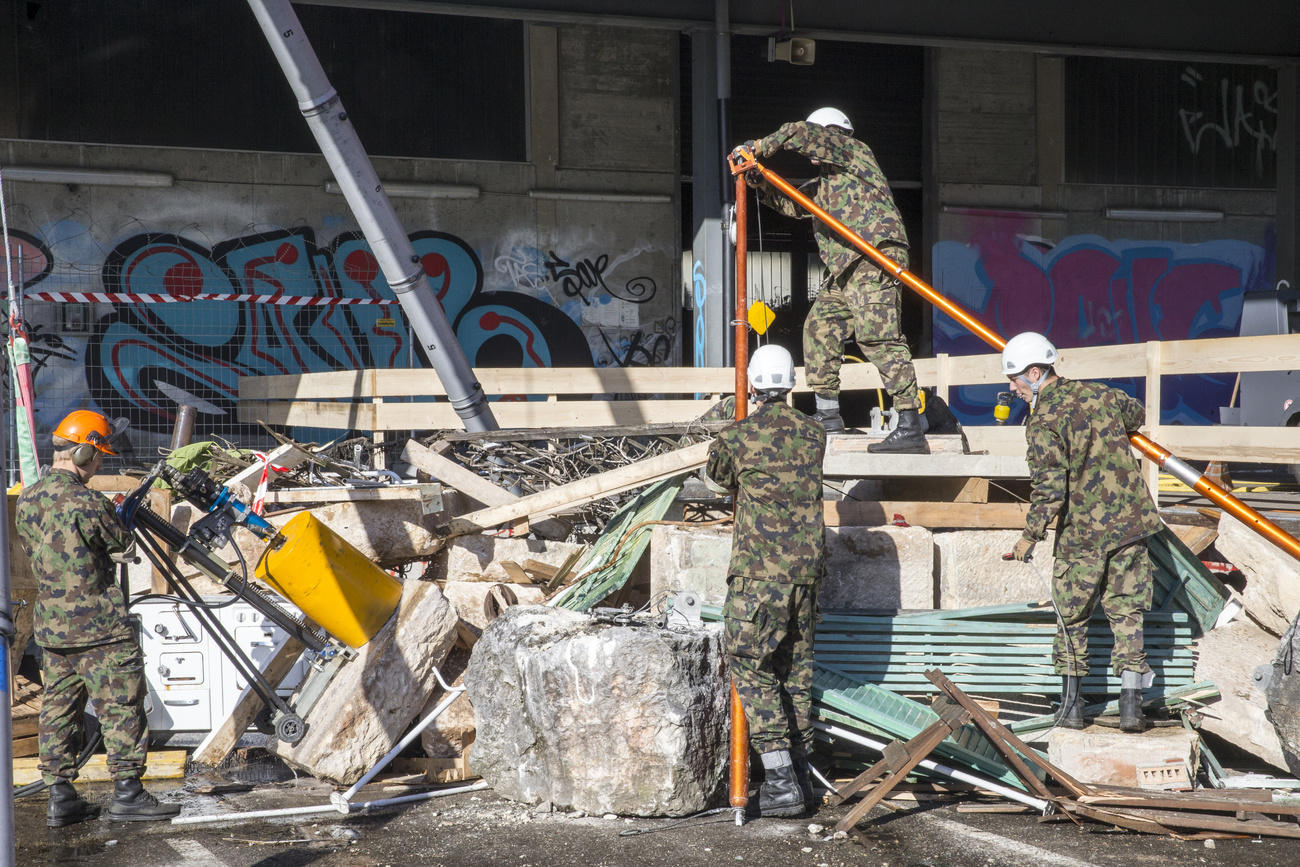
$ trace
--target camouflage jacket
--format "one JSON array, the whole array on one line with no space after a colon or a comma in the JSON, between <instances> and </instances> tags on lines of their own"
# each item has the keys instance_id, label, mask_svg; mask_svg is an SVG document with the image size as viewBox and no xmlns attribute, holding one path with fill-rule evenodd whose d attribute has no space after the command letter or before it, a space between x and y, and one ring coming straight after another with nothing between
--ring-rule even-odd
<instances>
[{"instance_id":1,"label":"camouflage jacket","mask_svg":"<svg viewBox=\"0 0 1300 867\"><path fill-rule=\"evenodd\" d=\"M758 404L747 417L721 430L710 450L705 474L721 487L735 491L735 521L729 574L789 583L814 583L823 575L824 529L822 470L825 448L825 431L816 421L778 400Z\"/></svg>"},{"instance_id":2,"label":"camouflage jacket","mask_svg":"<svg viewBox=\"0 0 1300 867\"><path fill-rule=\"evenodd\" d=\"M755 156L760 159L770 157L782 148L819 162L820 172L814 202L873 246L891 245L908 246L907 235L888 183L870 147L863 142L823 126L800 121L783 125L774 133L755 142ZM817 220L815 230L821 260L834 277L839 277L864 255L829 227ZM788 216L811 219L811 214L765 184L760 190L761 201Z\"/></svg>"},{"instance_id":3,"label":"camouflage jacket","mask_svg":"<svg viewBox=\"0 0 1300 867\"><path fill-rule=\"evenodd\" d=\"M115 566L108 555L125 550L132 540L129 532L118 520L107 496L89 489L71 471L50 468L40 480L22 492L17 503L14 522L38 586L34 615L34 636L39 647L56 648L89 646L128 639L135 634L127 617L127 610L121 589L115 581Z\"/></svg>"},{"instance_id":4,"label":"camouflage jacket","mask_svg":"<svg viewBox=\"0 0 1300 867\"><path fill-rule=\"evenodd\" d=\"M1101 384L1060 378L1042 387L1036 408L1026 424L1027 456L1032 479L1031 501L1024 536L1032 541L1043 539L1050 519L1057 517L1055 556L1069 560L1080 555L1108 553L1159 531L1162 525L1138 464L1130 449L1128 433L1141 427L1145 416L1143 404L1121 391Z\"/></svg>"}]
</instances>

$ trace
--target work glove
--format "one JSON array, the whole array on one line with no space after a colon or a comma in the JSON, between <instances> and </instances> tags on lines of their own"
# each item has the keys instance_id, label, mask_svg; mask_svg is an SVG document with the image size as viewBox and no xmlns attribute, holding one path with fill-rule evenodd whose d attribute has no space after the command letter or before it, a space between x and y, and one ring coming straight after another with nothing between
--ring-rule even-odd
<instances>
[{"instance_id":1,"label":"work glove","mask_svg":"<svg viewBox=\"0 0 1300 867\"><path fill-rule=\"evenodd\" d=\"M1021 562L1029 562L1032 558L1032 551L1036 543L1022 536L1017 542L1012 551L1002 555L1002 560L1015 560Z\"/></svg>"}]
</instances>

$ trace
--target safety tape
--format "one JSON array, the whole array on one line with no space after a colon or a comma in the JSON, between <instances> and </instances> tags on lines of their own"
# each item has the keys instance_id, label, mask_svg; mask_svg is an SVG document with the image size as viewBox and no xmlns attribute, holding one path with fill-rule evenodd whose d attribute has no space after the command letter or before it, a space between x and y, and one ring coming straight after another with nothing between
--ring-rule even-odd
<instances>
[{"instance_id":1,"label":"safety tape","mask_svg":"<svg viewBox=\"0 0 1300 867\"><path fill-rule=\"evenodd\" d=\"M253 452L254 456L262 462L262 468L259 482L252 506L253 513L260 516L264 514L264 503L269 487L269 472L273 469L278 473L286 472L288 468L272 464L267 454L259 452Z\"/></svg>"},{"instance_id":2,"label":"safety tape","mask_svg":"<svg viewBox=\"0 0 1300 867\"><path fill-rule=\"evenodd\" d=\"M66 303L131 303L135 304L176 303L203 301L221 301L300 306L373 305L396 304L396 299L265 294L199 293L189 296L155 293L52 292L31 292L24 295L25 299L31 301L46 301Z\"/></svg>"}]
</instances>

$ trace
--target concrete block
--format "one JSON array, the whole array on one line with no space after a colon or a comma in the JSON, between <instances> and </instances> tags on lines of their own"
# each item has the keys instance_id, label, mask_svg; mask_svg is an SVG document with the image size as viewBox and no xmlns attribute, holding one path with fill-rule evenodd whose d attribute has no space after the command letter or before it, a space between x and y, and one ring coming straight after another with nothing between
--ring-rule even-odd
<instances>
[{"instance_id":1,"label":"concrete block","mask_svg":"<svg viewBox=\"0 0 1300 867\"><path fill-rule=\"evenodd\" d=\"M827 574L820 591L819 604L823 609L929 609L934 607L935 591L933 533L923 527L827 527Z\"/></svg>"},{"instance_id":2,"label":"concrete block","mask_svg":"<svg viewBox=\"0 0 1300 867\"><path fill-rule=\"evenodd\" d=\"M885 609L934 607L934 557L931 531L921 527L827 527L826 540L827 574L820 590L820 605L824 608L876 608ZM721 605L725 600L732 537L730 531L662 526L653 529L651 544L651 596L678 590L691 590L700 594L704 603Z\"/></svg>"},{"instance_id":3,"label":"concrete block","mask_svg":"<svg viewBox=\"0 0 1300 867\"><path fill-rule=\"evenodd\" d=\"M659 599L663 593L687 590L697 593L705 604L721 605L725 600L727 589L726 580L731 551L732 535L730 531L713 528L696 529L658 524L652 530L650 549L650 582L652 599Z\"/></svg>"},{"instance_id":4,"label":"concrete block","mask_svg":"<svg viewBox=\"0 0 1300 867\"><path fill-rule=\"evenodd\" d=\"M1020 530L974 530L935 533L934 540L938 553L938 608L953 609L1024 602L1038 602L1050 599L1050 579L1054 562L1052 555L1055 534L1049 532L1047 538L1035 546L1031 564L1002 560L1002 555L1011 551L1022 534Z\"/></svg>"},{"instance_id":5,"label":"concrete block","mask_svg":"<svg viewBox=\"0 0 1300 867\"><path fill-rule=\"evenodd\" d=\"M1280 770L1288 766L1275 728L1266 716L1267 697L1254 681L1254 669L1258 666L1272 664L1276 654L1279 640L1249 618L1240 616L1233 622L1210 631L1196 642L1197 658L1194 676L1197 681L1210 680L1220 690L1221 700L1202 709L1202 729L1222 738Z\"/></svg>"},{"instance_id":6,"label":"concrete block","mask_svg":"<svg viewBox=\"0 0 1300 867\"><path fill-rule=\"evenodd\" d=\"M1048 757L1050 762L1081 782L1131 787L1160 788L1156 783L1168 777L1170 769L1187 768L1189 779L1199 760L1197 733L1180 728L1154 728L1142 733L1129 733L1093 726L1082 731L1056 728L1048 736Z\"/></svg>"},{"instance_id":7,"label":"concrete block","mask_svg":"<svg viewBox=\"0 0 1300 867\"><path fill-rule=\"evenodd\" d=\"M1273 635L1282 636L1300 607L1300 583L1295 580L1300 571L1300 562L1225 513L1220 519L1215 545L1219 552L1242 571L1247 581L1241 598L1245 612Z\"/></svg>"}]
</instances>

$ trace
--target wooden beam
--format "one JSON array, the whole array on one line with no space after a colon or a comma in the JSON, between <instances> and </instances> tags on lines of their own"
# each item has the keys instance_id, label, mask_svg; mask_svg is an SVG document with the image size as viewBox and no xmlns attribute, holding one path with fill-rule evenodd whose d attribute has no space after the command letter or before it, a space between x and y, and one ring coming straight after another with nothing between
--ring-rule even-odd
<instances>
[{"instance_id":1,"label":"wooden beam","mask_svg":"<svg viewBox=\"0 0 1300 867\"><path fill-rule=\"evenodd\" d=\"M186 754L185 750L166 750L164 751L150 751L146 758L147 769L143 779L183 779L185 774ZM107 767L107 757L103 754L96 754L78 772L78 782L109 782L114 779ZM41 779L38 757L13 759L13 783L17 786L30 784Z\"/></svg>"},{"instance_id":2,"label":"wooden beam","mask_svg":"<svg viewBox=\"0 0 1300 867\"><path fill-rule=\"evenodd\" d=\"M828 500L823 503L826 526L878 526L891 523L894 515L901 515L909 525L931 528L993 529L1016 529L1023 528L1028 508L1026 504L1008 503L951 503L908 501L876 501Z\"/></svg>"},{"instance_id":3,"label":"wooden beam","mask_svg":"<svg viewBox=\"0 0 1300 867\"><path fill-rule=\"evenodd\" d=\"M194 751L193 760L198 763L215 766L224 760L264 706L263 699L250 687L245 688L231 712L221 724L213 728ZM305 645L293 637L287 637L285 641L274 653L262 670L263 676L273 689L286 677L305 649Z\"/></svg>"},{"instance_id":4,"label":"wooden beam","mask_svg":"<svg viewBox=\"0 0 1300 867\"><path fill-rule=\"evenodd\" d=\"M703 442L544 491L522 497L513 503L491 507L464 515L452 521L449 527L450 535L458 535L476 532L523 517L548 516L596 500L667 478L686 473L705 465L710 442Z\"/></svg>"},{"instance_id":5,"label":"wooden beam","mask_svg":"<svg viewBox=\"0 0 1300 867\"><path fill-rule=\"evenodd\" d=\"M467 495L485 506L503 505L518 500L516 495L496 485L459 463L443 456L414 440L408 440L402 452L402 459L418 469Z\"/></svg>"},{"instance_id":6,"label":"wooden beam","mask_svg":"<svg viewBox=\"0 0 1300 867\"><path fill-rule=\"evenodd\" d=\"M441 485L436 483L385 485L376 487L356 488L341 486L331 486L296 488L268 491L265 500L267 504L320 504L332 502L365 502L407 500L418 500L428 503L441 499ZM440 511L440 509L426 509L426 513L430 511Z\"/></svg>"}]
</instances>

